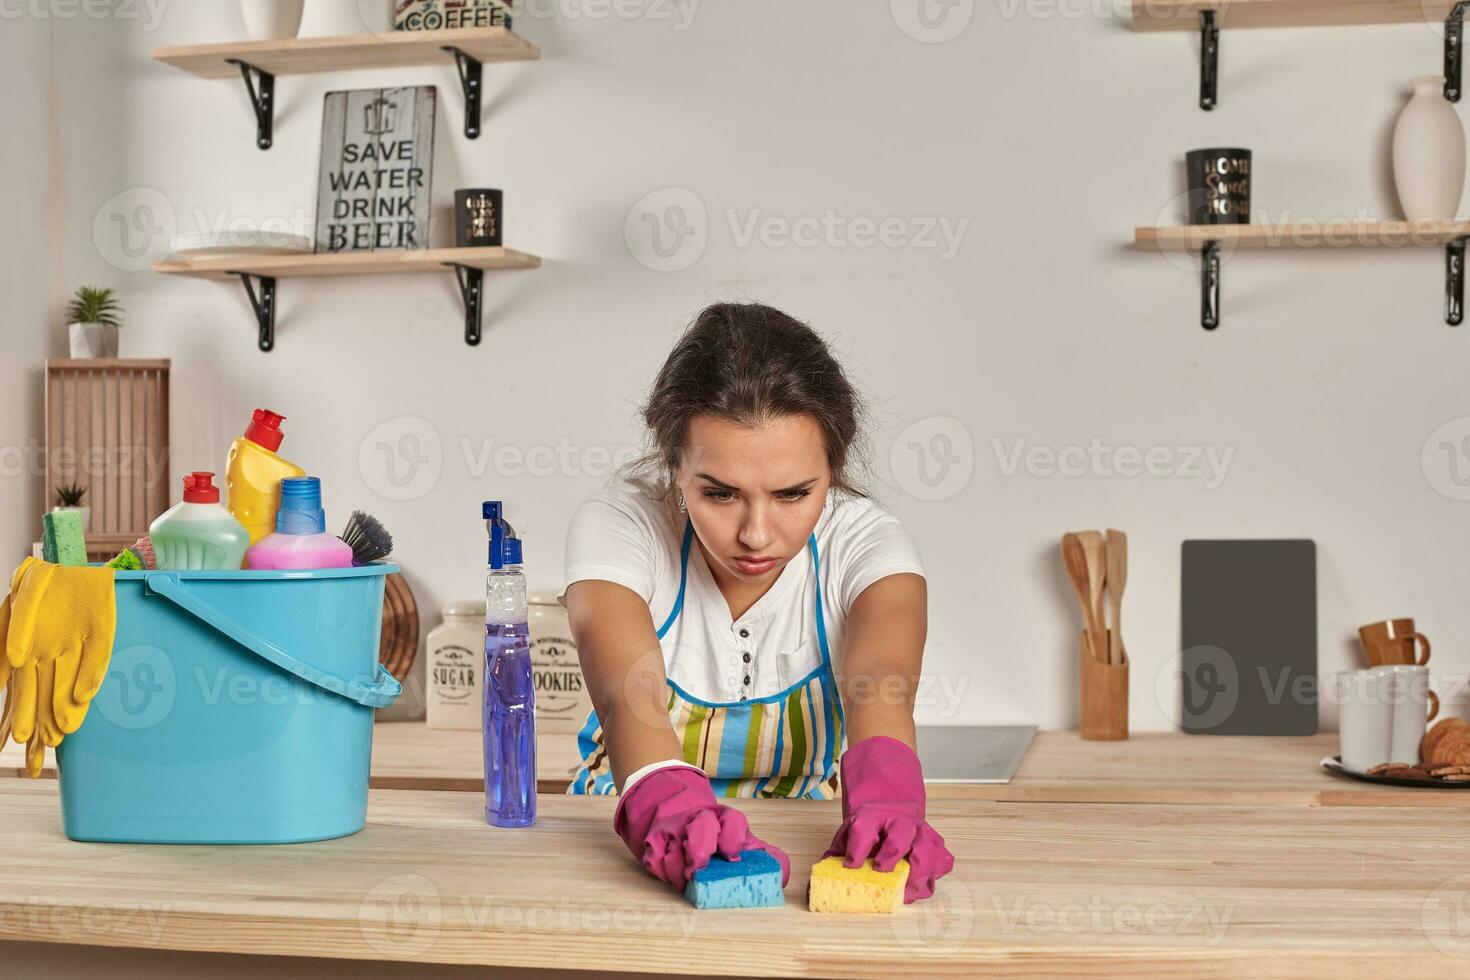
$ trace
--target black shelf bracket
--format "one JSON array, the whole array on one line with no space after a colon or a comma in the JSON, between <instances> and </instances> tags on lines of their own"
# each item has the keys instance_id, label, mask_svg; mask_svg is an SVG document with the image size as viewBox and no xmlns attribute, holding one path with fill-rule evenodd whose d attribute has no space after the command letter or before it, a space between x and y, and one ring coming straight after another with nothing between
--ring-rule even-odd
<instances>
[{"instance_id":1,"label":"black shelf bracket","mask_svg":"<svg viewBox=\"0 0 1470 980\"><path fill-rule=\"evenodd\" d=\"M480 343L482 334L482 314L483 270L452 263L445 263L455 271L465 310L465 341L467 345L476 346Z\"/></svg>"},{"instance_id":2,"label":"black shelf bracket","mask_svg":"<svg viewBox=\"0 0 1470 980\"><path fill-rule=\"evenodd\" d=\"M1447 287L1446 292L1446 321L1450 326L1459 327L1464 321L1466 238L1462 237L1447 243L1446 250Z\"/></svg>"},{"instance_id":3,"label":"black shelf bracket","mask_svg":"<svg viewBox=\"0 0 1470 980\"><path fill-rule=\"evenodd\" d=\"M445 46L441 49L451 53L454 57L459 74L465 103L464 135L469 139L476 139L480 134L482 81L483 77L483 66L481 61L453 46Z\"/></svg>"},{"instance_id":4,"label":"black shelf bracket","mask_svg":"<svg viewBox=\"0 0 1470 980\"><path fill-rule=\"evenodd\" d=\"M1446 99L1453 103L1457 103L1461 100L1463 75L1462 50L1464 19L1467 8L1470 4L1467 0L1460 0L1453 8L1447 19L1445 27L1445 52L1444 65L1445 85L1444 94Z\"/></svg>"},{"instance_id":5,"label":"black shelf bracket","mask_svg":"<svg viewBox=\"0 0 1470 980\"><path fill-rule=\"evenodd\" d=\"M241 272L229 272L240 278L256 316L259 334L258 345L261 351L270 352L274 346L276 283L275 277L259 276ZM258 295L252 283L252 279L258 281L260 286Z\"/></svg>"},{"instance_id":6,"label":"black shelf bracket","mask_svg":"<svg viewBox=\"0 0 1470 980\"><path fill-rule=\"evenodd\" d=\"M227 63L234 64L240 68L253 108L257 122L257 147L262 150L269 150L273 143L273 128L275 76L238 59L227 59Z\"/></svg>"},{"instance_id":7,"label":"black shelf bracket","mask_svg":"<svg viewBox=\"0 0 1470 980\"><path fill-rule=\"evenodd\" d=\"M1218 99L1218 75L1220 32L1215 10L1203 10L1201 14L1201 65L1200 108L1205 111L1211 111L1215 109Z\"/></svg>"},{"instance_id":8,"label":"black shelf bracket","mask_svg":"<svg viewBox=\"0 0 1470 980\"><path fill-rule=\"evenodd\" d=\"M1201 326L1208 331L1216 330L1220 323L1221 271L1220 241L1209 241L1204 246L1201 253L1202 259L1202 305Z\"/></svg>"}]
</instances>

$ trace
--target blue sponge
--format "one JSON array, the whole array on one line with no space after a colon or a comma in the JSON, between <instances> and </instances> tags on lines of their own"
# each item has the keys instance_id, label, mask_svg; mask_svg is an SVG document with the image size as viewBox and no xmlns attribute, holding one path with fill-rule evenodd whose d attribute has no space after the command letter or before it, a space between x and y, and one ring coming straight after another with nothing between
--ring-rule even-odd
<instances>
[{"instance_id":1,"label":"blue sponge","mask_svg":"<svg viewBox=\"0 0 1470 980\"><path fill-rule=\"evenodd\" d=\"M765 851L754 849L741 852L739 861L729 861L715 855L705 868L695 872L685 891L685 897L698 909L760 908L784 905L782 870L778 861Z\"/></svg>"}]
</instances>

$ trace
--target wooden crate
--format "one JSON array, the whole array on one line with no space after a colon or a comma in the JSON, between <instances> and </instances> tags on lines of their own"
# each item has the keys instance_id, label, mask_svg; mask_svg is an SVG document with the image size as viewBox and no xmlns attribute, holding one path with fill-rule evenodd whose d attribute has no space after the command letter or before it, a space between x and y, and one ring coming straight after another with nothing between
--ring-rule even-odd
<instances>
[{"instance_id":1,"label":"wooden crate","mask_svg":"<svg viewBox=\"0 0 1470 980\"><path fill-rule=\"evenodd\" d=\"M106 560L144 534L154 518L169 507L169 360L105 359L48 359L46 393L46 507L57 504L57 487L76 482L88 488L83 503L91 508L88 551L93 560Z\"/></svg>"}]
</instances>

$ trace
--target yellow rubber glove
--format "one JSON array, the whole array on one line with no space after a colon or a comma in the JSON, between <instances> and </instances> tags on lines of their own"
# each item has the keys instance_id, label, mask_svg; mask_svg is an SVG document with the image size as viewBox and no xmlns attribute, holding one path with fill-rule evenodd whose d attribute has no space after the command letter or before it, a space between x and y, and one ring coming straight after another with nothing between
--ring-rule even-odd
<instances>
[{"instance_id":1,"label":"yellow rubber glove","mask_svg":"<svg viewBox=\"0 0 1470 980\"><path fill-rule=\"evenodd\" d=\"M5 660L9 670L7 712L11 738L28 743L27 766L30 775L39 775L45 745L54 747L83 724L89 704L104 680L115 636L116 612L112 568L64 567L28 558L12 579L8 622L1 623L5 628Z\"/></svg>"}]
</instances>

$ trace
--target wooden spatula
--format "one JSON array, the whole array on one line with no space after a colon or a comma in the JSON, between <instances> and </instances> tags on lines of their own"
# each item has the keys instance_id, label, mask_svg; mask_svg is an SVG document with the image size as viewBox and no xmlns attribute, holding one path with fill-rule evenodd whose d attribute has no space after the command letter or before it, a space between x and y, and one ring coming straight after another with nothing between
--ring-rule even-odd
<instances>
[{"instance_id":1,"label":"wooden spatula","mask_svg":"<svg viewBox=\"0 0 1470 980\"><path fill-rule=\"evenodd\" d=\"M1081 536L1076 533L1067 533L1062 537L1061 546L1063 562L1082 611L1088 646L1092 655L1100 661L1104 660L1104 653L1101 643L1101 625L1097 619L1090 578L1090 565Z\"/></svg>"},{"instance_id":2,"label":"wooden spatula","mask_svg":"<svg viewBox=\"0 0 1470 980\"><path fill-rule=\"evenodd\" d=\"M1110 622L1108 630L1108 664L1122 665L1124 657L1124 651L1121 626L1121 605L1127 579L1128 566L1126 533L1109 528L1106 533L1106 577Z\"/></svg>"},{"instance_id":3,"label":"wooden spatula","mask_svg":"<svg viewBox=\"0 0 1470 980\"><path fill-rule=\"evenodd\" d=\"M1106 544L1103 535L1096 531L1078 532L1086 558L1089 592L1096 632L1095 637L1097 657L1104 663L1108 662L1107 626L1104 611L1104 593L1107 569Z\"/></svg>"}]
</instances>

